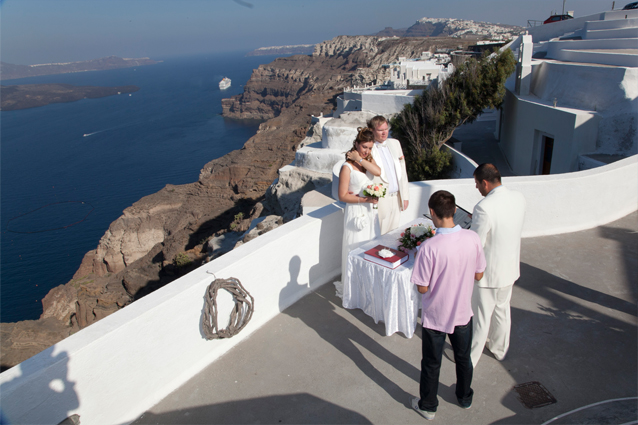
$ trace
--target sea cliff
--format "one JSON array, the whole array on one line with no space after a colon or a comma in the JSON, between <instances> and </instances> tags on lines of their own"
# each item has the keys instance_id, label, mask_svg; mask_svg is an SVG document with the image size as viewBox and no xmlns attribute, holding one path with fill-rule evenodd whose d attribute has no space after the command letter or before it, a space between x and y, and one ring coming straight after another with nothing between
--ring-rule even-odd
<instances>
[{"instance_id":1,"label":"sea cliff","mask_svg":"<svg viewBox=\"0 0 638 425\"><path fill-rule=\"evenodd\" d=\"M242 94L223 101L224 116L228 118L265 120L255 135L246 142L243 148L211 161L204 166L196 182L178 186L168 185L158 192L142 198L124 211L109 227L95 249L87 253L72 280L51 290L43 301L43 312L40 320L1 324L1 362L3 368L11 367L75 332L114 312L209 260L208 243L210 239L228 232L232 223L235 230L246 230L252 218L271 214L276 210L264 200L264 194L278 176L278 169L294 161L296 148L306 135L313 115L330 113L335 108L335 99L346 87L381 82L388 78L387 70L381 66L402 57L418 57L424 51L451 47L466 46L470 42L446 38L389 38L358 36L342 36L316 45L313 56L293 56L279 59L255 69Z\"/></svg>"}]
</instances>

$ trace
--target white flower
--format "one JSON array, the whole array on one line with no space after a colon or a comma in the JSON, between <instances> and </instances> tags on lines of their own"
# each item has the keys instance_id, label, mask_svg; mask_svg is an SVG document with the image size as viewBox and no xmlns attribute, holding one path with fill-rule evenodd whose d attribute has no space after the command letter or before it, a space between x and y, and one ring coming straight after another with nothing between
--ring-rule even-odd
<instances>
[{"instance_id":1,"label":"white flower","mask_svg":"<svg viewBox=\"0 0 638 425\"><path fill-rule=\"evenodd\" d=\"M393 256L394 254L389 249L385 248L379 251L378 250L378 255L383 258L388 258Z\"/></svg>"},{"instance_id":2,"label":"white flower","mask_svg":"<svg viewBox=\"0 0 638 425\"><path fill-rule=\"evenodd\" d=\"M383 185L382 183L375 183L377 184L372 184L367 186L363 188L363 192L364 196L371 196L375 197L380 198L385 196L387 190Z\"/></svg>"},{"instance_id":3,"label":"white flower","mask_svg":"<svg viewBox=\"0 0 638 425\"><path fill-rule=\"evenodd\" d=\"M410 229L410 234L415 236L417 238L421 237L425 234L427 230L425 226L421 225L412 225Z\"/></svg>"}]
</instances>

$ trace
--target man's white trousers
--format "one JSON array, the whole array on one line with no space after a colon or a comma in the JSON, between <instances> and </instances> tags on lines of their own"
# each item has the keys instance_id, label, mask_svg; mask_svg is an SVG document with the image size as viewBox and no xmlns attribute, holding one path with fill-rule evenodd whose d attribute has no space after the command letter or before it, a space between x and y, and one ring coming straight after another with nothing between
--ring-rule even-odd
<instances>
[{"instance_id":1,"label":"man's white trousers","mask_svg":"<svg viewBox=\"0 0 638 425\"><path fill-rule=\"evenodd\" d=\"M400 203L400 197L398 194L394 196L387 196L378 200L378 215L380 223L381 236L395 229L399 226L401 214Z\"/></svg>"},{"instance_id":2,"label":"man's white trousers","mask_svg":"<svg viewBox=\"0 0 638 425\"><path fill-rule=\"evenodd\" d=\"M473 338L471 350L472 365L476 367L485 346L491 351L498 360L503 359L509 347L511 323L510 302L513 285L501 288L482 288L475 285L472 296L472 308L474 313L473 330Z\"/></svg>"}]
</instances>

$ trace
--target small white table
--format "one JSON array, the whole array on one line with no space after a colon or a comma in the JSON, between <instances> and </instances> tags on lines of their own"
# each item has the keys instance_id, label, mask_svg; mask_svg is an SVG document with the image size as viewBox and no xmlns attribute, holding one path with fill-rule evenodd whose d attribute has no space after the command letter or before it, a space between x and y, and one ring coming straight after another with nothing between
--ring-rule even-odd
<instances>
[{"instance_id":1,"label":"small white table","mask_svg":"<svg viewBox=\"0 0 638 425\"><path fill-rule=\"evenodd\" d=\"M416 328L421 301L421 295L410 280L414 263L414 255L411 251L409 260L393 270L366 260L363 255L365 251L380 244L395 249L399 246L398 238L405 228L418 223L433 226L431 220L419 218L403 225L393 231L371 241L349 253L346 271L346 277L342 277L343 285L343 307L350 309L360 308L377 322L384 321L386 329L386 336L390 336L396 332L401 332L408 338L412 337Z\"/></svg>"}]
</instances>

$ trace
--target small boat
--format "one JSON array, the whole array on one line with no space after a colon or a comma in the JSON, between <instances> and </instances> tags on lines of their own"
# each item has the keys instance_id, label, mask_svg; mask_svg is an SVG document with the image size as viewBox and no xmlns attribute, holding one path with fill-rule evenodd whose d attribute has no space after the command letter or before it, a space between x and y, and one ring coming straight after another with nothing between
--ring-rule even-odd
<instances>
[{"instance_id":1,"label":"small boat","mask_svg":"<svg viewBox=\"0 0 638 425\"><path fill-rule=\"evenodd\" d=\"M220 81L219 86L219 88L222 90L226 89L231 86L231 79L225 77Z\"/></svg>"}]
</instances>

